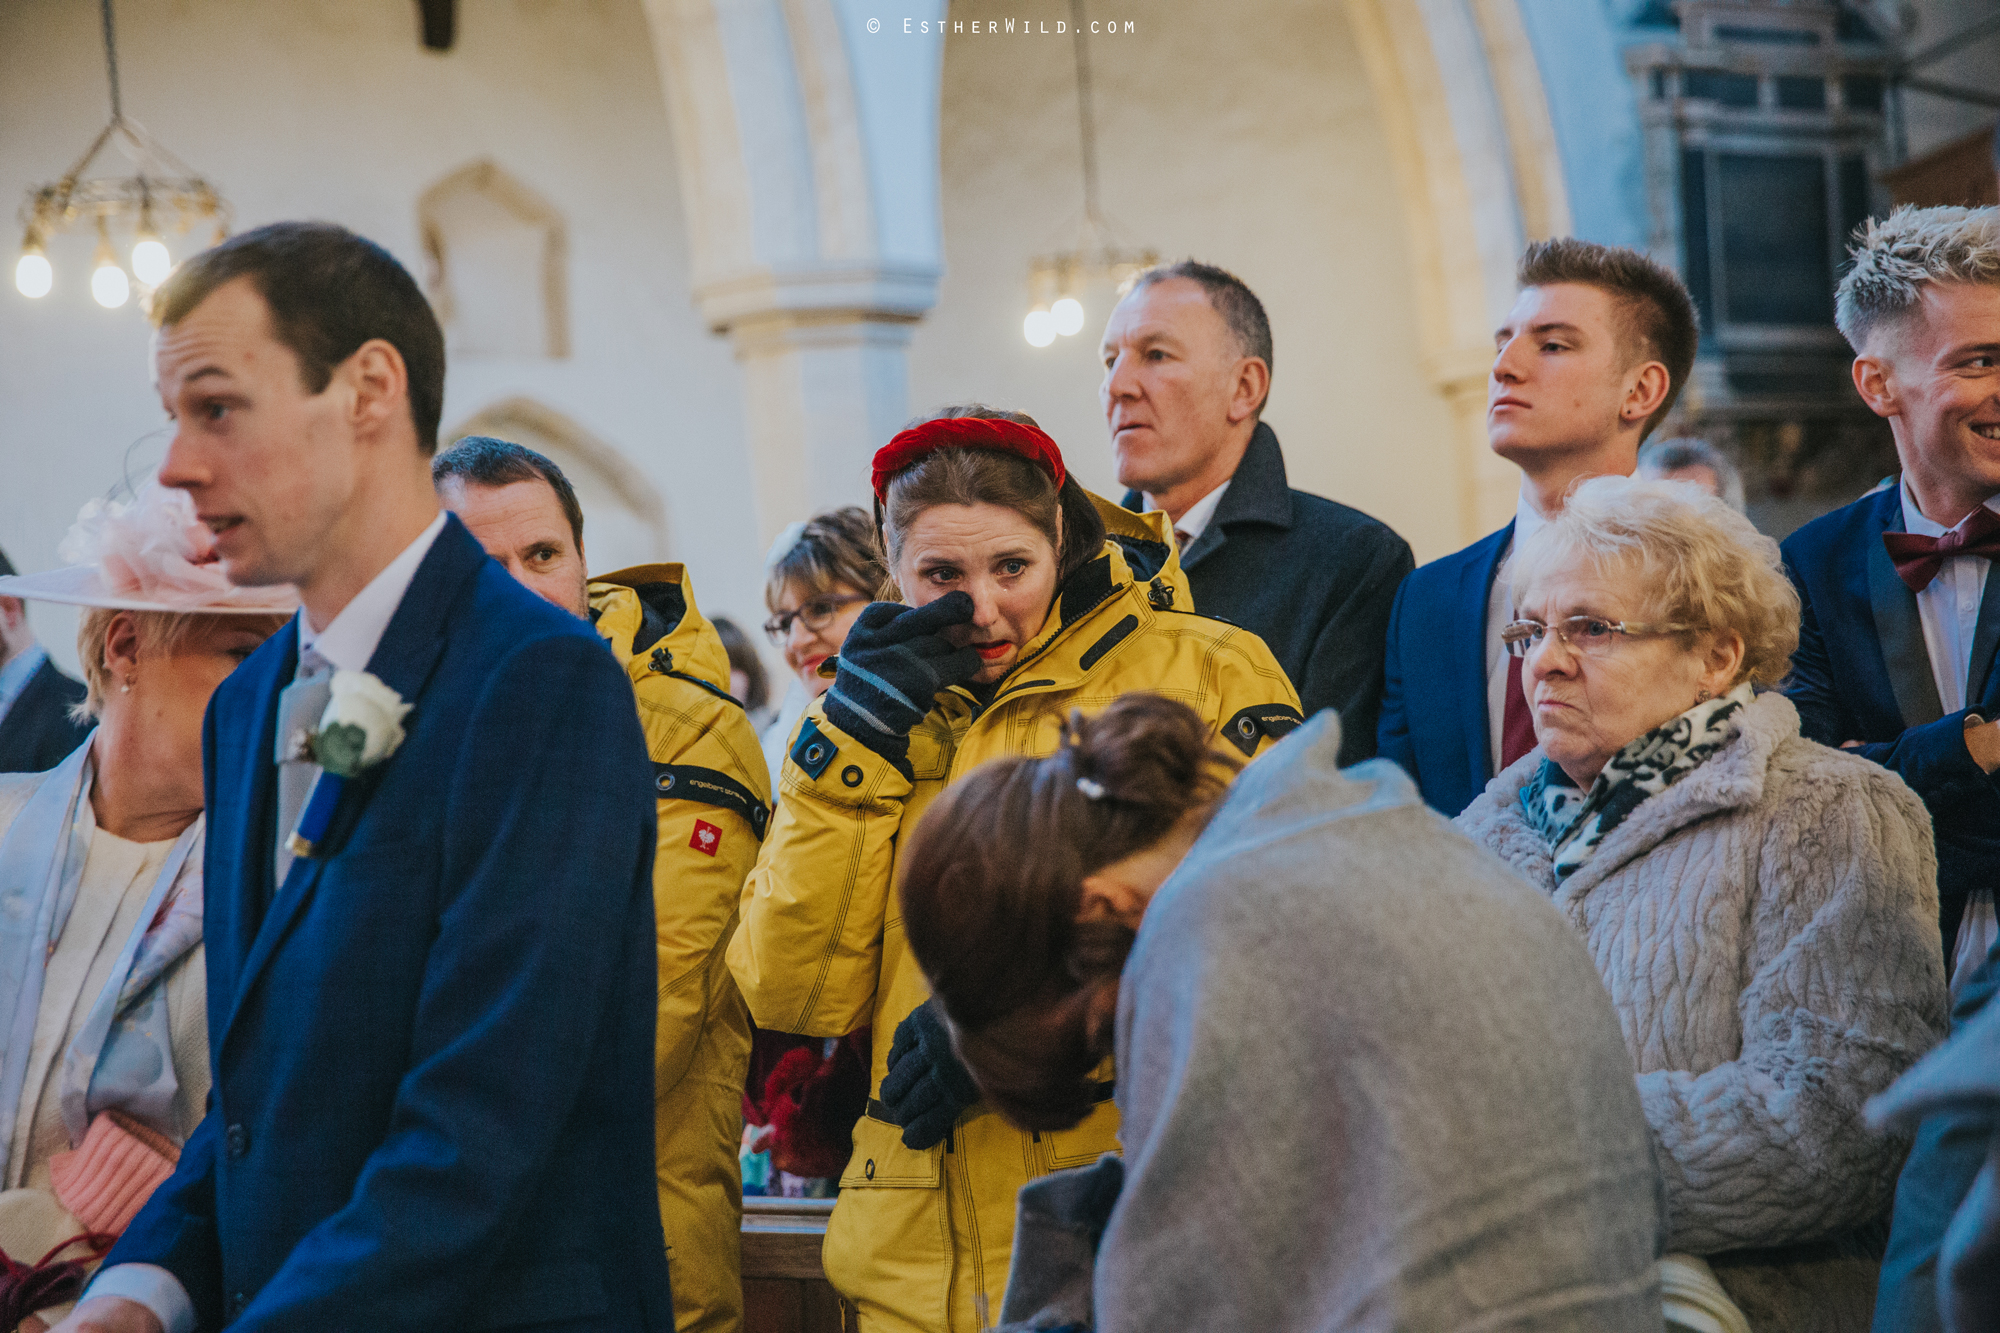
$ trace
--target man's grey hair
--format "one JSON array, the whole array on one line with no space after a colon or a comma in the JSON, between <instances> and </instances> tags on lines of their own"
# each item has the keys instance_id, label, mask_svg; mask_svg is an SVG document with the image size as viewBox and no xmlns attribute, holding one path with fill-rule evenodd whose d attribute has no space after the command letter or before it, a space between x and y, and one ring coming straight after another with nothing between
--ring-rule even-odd
<instances>
[{"instance_id":1,"label":"man's grey hair","mask_svg":"<svg viewBox=\"0 0 2000 1333\"><path fill-rule=\"evenodd\" d=\"M1852 266L1837 288L1836 324L1858 353L1871 332L1883 324L1905 318L1918 305L1925 285L1943 282L2000 284L2000 207L1904 206L1896 208L1885 220L1870 219L1857 233L1857 243L1851 250Z\"/></svg>"},{"instance_id":2,"label":"man's grey hair","mask_svg":"<svg viewBox=\"0 0 2000 1333\"><path fill-rule=\"evenodd\" d=\"M1713 471L1721 488L1721 498L1740 514L1746 511L1745 489L1740 471L1725 452L1700 437L1681 437L1650 442L1640 450L1634 476L1655 479L1692 467L1707 467Z\"/></svg>"}]
</instances>

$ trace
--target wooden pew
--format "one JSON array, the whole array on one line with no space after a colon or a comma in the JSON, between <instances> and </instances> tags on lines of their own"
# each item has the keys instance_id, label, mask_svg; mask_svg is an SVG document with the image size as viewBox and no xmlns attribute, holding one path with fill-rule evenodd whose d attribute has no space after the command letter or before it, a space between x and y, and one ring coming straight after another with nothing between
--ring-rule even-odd
<instances>
[{"instance_id":1,"label":"wooden pew","mask_svg":"<svg viewBox=\"0 0 2000 1333\"><path fill-rule=\"evenodd\" d=\"M847 1333L856 1326L850 1312L826 1281L820 1253L835 1200L750 1197L743 1199L742 1268L745 1305L744 1333Z\"/></svg>"}]
</instances>

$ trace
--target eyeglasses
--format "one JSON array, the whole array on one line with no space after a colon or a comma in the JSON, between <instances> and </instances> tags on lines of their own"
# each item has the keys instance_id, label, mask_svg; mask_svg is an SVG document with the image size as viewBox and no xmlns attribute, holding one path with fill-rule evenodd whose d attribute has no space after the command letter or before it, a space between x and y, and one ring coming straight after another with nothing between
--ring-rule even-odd
<instances>
[{"instance_id":1,"label":"eyeglasses","mask_svg":"<svg viewBox=\"0 0 2000 1333\"><path fill-rule=\"evenodd\" d=\"M1599 657L1609 652L1619 636L1638 637L1689 632L1695 627L1672 624L1652 624L1623 621L1611 621L1589 616L1574 616L1558 621L1554 627L1556 633L1571 650L1584 657ZM1523 620L1510 623L1501 630L1501 639L1508 652L1514 656L1524 658L1543 643L1550 628L1538 621Z\"/></svg>"},{"instance_id":2,"label":"eyeglasses","mask_svg":"<svg viewBox=\"0 0 2000 1333\"><path fill-rule=\"evenodd\" d=\"M808 599L795 611L777 613L765 622L764 629L775 643L782 644L789 637L794 621L802 619L808 631L815 633L825 630L843 607L859 602L869 602L871 598L858 594L823 594Z\"/></svg>"}]
</instances>

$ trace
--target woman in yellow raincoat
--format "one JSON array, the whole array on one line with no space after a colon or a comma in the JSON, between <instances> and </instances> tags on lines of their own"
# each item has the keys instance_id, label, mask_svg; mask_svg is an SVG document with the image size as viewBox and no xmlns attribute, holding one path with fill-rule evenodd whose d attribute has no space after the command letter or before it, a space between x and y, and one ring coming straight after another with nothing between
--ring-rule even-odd
<instances>
[{"instance_id":1,"label":"woman in yellow raincoat","mask_svg":"<svg viewBox=\"0 0 2000 1333\"><path fill-rule=\"evenodd\" d=\"M1135 516L1085 492L1065 471L1057 445L1025 416L969 409L906 429L875 457L875 489L888 566L903 602L878 602L865 609L836 658L822 665L834 684L808 711L786 753L778 812L747 886L729 962L759 1026L826 1037L873 1025L870 1105L858 1126L823 1253L828 1279L858 1311L863 1332L974 1333L997 1315L1008 1269L1018 1187L1050 1170L1089 1163L1118 1146L1111 1068L1105 1067L1097 1109L1072 1131L1036 1134L1016 1130L981 1102L951 1049L892 903L898 839L952 778L995 756L1052 754L1069 710L1095 711L1127 691L1150 690L1188 703L1247 757L1300 724L1297 695L1267 648L1255 635L1194 613L1169 530L1159 515Z\"/></svg>"}]
</instances>

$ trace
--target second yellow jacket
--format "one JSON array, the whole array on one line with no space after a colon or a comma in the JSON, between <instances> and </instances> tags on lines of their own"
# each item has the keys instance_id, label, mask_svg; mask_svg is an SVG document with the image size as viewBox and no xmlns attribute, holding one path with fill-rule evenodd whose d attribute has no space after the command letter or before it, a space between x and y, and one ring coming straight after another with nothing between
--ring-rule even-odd
<instances>
[{"instance_id":1,"label":"second yellow jacket","mask_svg":"<svg viewBox=\"0 0 2000 1333\"><path fill-rule=\"evenodd\" d=\"M1099 500L1111 537L1102 554L1065 581L1043 628L984 708L966 688L948 689L910 737L914 782L828 721L816 701L793 738L781 778L778 814L744 893L742 925L729 951L729 963L760 1027L833 1037L873 1024L871 1091L877 1096L894 1030L931 992L906 942L893 889L899 840L951 779L994 757L1052 754L1069 710L1096 711L1127 691L1153 691L1190 704L1248 756L1299 724L1298 699L1280 667L1256 635L1195 614L1163 515L1136 516ZM1011 1249L1016 1191L1030 1179L1117 1150L1117 1115L1106 1078L1104 1102L1073 1131L1033 1134L1015 1129L982 1102L962 1114L943 1145L911 1151L875 1101L860 1121L823 1252L828 1278L858 1312L864 1333L975 1333L999 1314Z\"/></svg>"},{"instance_id":2,"label":"second yellow jacket","mask_svg":"<svg viewBox=\"0 0 2000 1333\"><path fill-rule=\"evenodd\" d=\"M633 682L659 800L654 875L659 984L656 1048L656 1180L670 1264L677 1333L737 1333L744 1317L740 1265L741 1179L738 1152L751 1035L744 1002L724 960L736 924L740 892L768 823L770 782L758 739L742 707L730 695L727 650L697 608L682 566L669 564L626 569L590 584L593 622Z\"/></svg>"}]
</instances>

